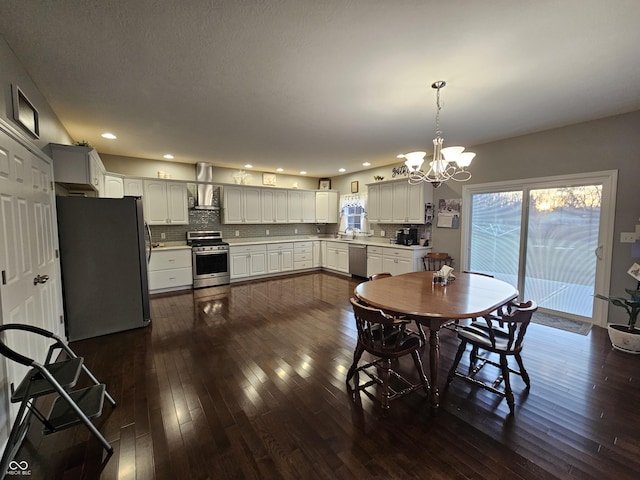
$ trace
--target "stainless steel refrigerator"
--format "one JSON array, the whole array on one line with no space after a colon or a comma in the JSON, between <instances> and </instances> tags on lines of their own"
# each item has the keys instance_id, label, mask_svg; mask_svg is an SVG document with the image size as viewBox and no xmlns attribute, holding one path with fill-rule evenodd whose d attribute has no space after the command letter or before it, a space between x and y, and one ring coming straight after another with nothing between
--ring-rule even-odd
<instances>
[{"instance_id":1,"label":"stainless steel refrigerator","mask_svg":"<svg viewBox=\"0 0 640 480\"><path fill-rule=\"evenodd\" d=\"M134 197L110 198L57 197L57 210L65 320L67 335L70 341L79 340L147 326L150 321L148 285L148 231L144 222L141 198Z\"/></svg>"}]
</instances>

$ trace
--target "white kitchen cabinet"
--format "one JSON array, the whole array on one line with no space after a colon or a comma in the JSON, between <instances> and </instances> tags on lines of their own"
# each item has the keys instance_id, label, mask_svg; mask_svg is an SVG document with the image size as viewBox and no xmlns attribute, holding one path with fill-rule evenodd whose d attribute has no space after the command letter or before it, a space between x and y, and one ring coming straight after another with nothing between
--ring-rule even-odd
<instances>
[{"instance_id":1,"label":"white kitchen cabinet","mask_svg":"<svg viewBox=\"0 0 640 480\"><path fill-rule=\"evenodd\" d=\"M413 259L413 253L410 251L392 248L383 247L382 264L382 271L391 273L393 275L399 275L404 273L408 273L413 271L412 263Z\"/></svg>"},{"instance_id":2,"label":"white kitchen cabinet","mask_svg":"<svg viewBox=\"0 0 640 480\"><path fill-rule=\"evenodd\" d=\"M288 223L316 223L316 214L315 209L316 207L315 192L311 191L289 190L287 198L288 204Z\"/></svg>"},{"instance_id":3,"label":"white kitchen cabinet","mask_svg":"<svg viewBox=\"0 0 640 480\"><path fill-rule=\"evenodd\" d=\"M282 189L277 189L263 188L261 191L261 219L263 224L272 223L287 223L288 219L287 212L287 191Z\"/></svg>"},{"instance_id":4,"label":"white kitchen cabinet","mask_svg":"<svg viewBox=\"0 0 640 480\"><path fill-rule=\"evenodd\" d=\"M100 195L108 198L122 198L124 195L124 180L122 176L117 174L107 173L105 176L105 183L104 194Z\"/></svg>"},{"instance_id":5,"label":"white kitchen cabinet","mask_svg":"<svg viewBox=\"0 0 640 480\"><path fill-rule=\"evenodd\" d=\"M313 261L312 265L314 268L318 268L322 266L322 242L318 241L313 241L312 251L312 255Z\"/></svg>"},{"instance_id":6,"label":"white kitchen cabinet","mask_svg":"<svg viewBox=\"0 0 640 480\"><path fill-rule=\"evenodd\" d=\"M384 271L382 259L382 247L367 246L367 276L370 276L376 273L380 273Z\"/></svg>"},{"instance_id":7,"label":"white kitchen cabinet","mask_svg":"<svg viewBox=\"0 0 640 480\"><path fill-rule=\"evenodd\" d=\"M224 223L229 224L252 223L257 224L262 223L262 204L261 189L255 187L233 186L226 186L223 194L224 202Z\"/></svg>"},{"instance_id":8,"label":"white kitchen cabinet","mask_svg":"<svg viewBox=\"0 0 640 480\"><path fill-rule=\"evenodd\" d=\"M276 273L290 271L294 269L294 244L290 242L285 243L267 244L267 256L268 260L267 265L267 273Z\"/></svg>"},{"instance_id":9,"label":"white kitchen cabinet","mask_svg":"<svg viewBox=\"0 0 640 480\"><path fill-rule=\"evenodd\" d=\"M315 192L311 191L302 191L302 223L316 223L316 197Z\"/></svg>"},{"instance_id":10,"label":"white kitchen cabinet","mask_svg":"<svg viewBox=\"0 0 640 480\"><path fill-rule=\"evenodd\" d=\"M393 211L392 212L393 198L393 189L391 183L378 183L368 185L368 218L371 223L392 223Z\"/></svg>"},{"instance_id":11,"label":"white kitchen cabinet","mask_svg":"<svg viewBox=\"0 0 640 480\"><path fill-rule=\"evenodd\" d=\"M433 198L433 187L428 183L412 185L405 181L393 182L393 212L392 219L393 223L402 223L425 224L425 207L426 203L431 203Z\"/></svg>"},{"instance_id":12,"label":"white kitchen cabinet","mask_svg":"<svg viewBox=\"0 0 640 480\"><path fill-rule=\"evenodd\" d=\"M406 179L386 182L381 182L368 185L368 199L369 221L375 223L392 223L425 224L425 204L433 202L433 188L429 182L411 186Z\"/></svg>"},{"instance_id":13,"label":"white kitchen cabinet","mask_svg":"<svg viewBox=\"0 0 640 480\"><path fill-rule=\"evenodd\" d=\"M230 276L231 280L241 278L267 274L267 251L265 245L249 245L245 246L230 246L230 261L231 269Z\"/></svg>"},{"instance_id":14,"label":"white kitchen cabinet","mask_svg":"<svg viewBox=\"0 0 640 480\"><path fill-rule=\"evenodd\" d=\"M404 248L382 247L382 271L390 272L393 275L399 275L405 273L414 272L423 270L422 258L430 249L429 247L408 249Z\"/></svg>"},{"instance_id":15,"label":"white kitchen cabinet","mask_svg":"<svg viewBox=\"0 0 640 480\"><path fill-rule=\"evenodd\" d=\"M96 150L90 147L66 145L50 143L47 148L53 161L54 173L54 181L60 184L69 190L92 191L98 195L104 191L104 177L106 172L103 164Z\"/></svg>"},{"instance_id":16,"label":"white kitchen cabinet","mask_svg":"<svg viewBox=\"0 0 640 480\"><path fill-rule=\"evenodd\" d=\"M327 242L326 262L324 267L334 270L346 273L349 273L349 263L348 244L336 242Z\"/></svg>"},{"instance_id":17,"label":"white kitchen cabinet","mask_svg":"<svg viewBox=\"0 0 640 480\"><path fill-rule=\"evenodd\" d=\"M145 219L149 225L166 224L189 224L187 189L186 184L179 182L174 182L159 180L144 180L143 185L144 193L143 198Z\"/></svg>"},{"instance_id":18,"label":"white kitchen cabinet","mask_svg":"<svg viewBox=\"0 0 640 480\"><path fill-rule=\"evenodd\" d=\"M192 266L191 259L191 247L184 247L182 248L154 249L151 254L150 262L148 267L149 277L149 289L150 293L159 293L183 289L191 288L193 284Z\"/></svg>"},{"instance_id":19,"label":"white kitchen cabinet","mask_svg":"<svg viewBox=\"0 0 640 480\"><path fill-rule=\"evenodd\" d=\"M338 219L338 192L328 191L321 192L316 192L315 205L316 223L337 223Z\"/></svg>"},{"instance_id":20,"label":"white kitchen cabinet","mask_svg":"<svg viewBox=\"0 0 640 480\"><path fill-rule=\"evenodd\" d=\"M143 197L143 180L138 178L130 178L124 177L124 195L129 196Z\"/></svg>"},{"instance_id":21,"label":"white kitchen cabinet","mask_svg":"<svg viewBox=\"0 0 640 480\"><path fill-rule=\"evenodd\" d=\"M294 245L294 269L297 270L313 268L314 264L314 254L313 250L314 242L308 241L310 242L296 242Z\"/></svg>"}]
</instances>

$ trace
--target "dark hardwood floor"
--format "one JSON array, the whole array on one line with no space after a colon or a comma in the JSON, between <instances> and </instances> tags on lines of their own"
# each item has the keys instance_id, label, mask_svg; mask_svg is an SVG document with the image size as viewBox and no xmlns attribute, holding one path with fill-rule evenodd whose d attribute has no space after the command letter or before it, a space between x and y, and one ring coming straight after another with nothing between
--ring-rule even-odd
<instances>
[{"instance_id":1,"label":"dark hardwood floor","mask_svg":"<svg viewBox=\"0 0 640 480\"><path fill-rule=\"evenodd\" d=\"M153 324L148 328L72 343L119 403L114 410L108 404L96 423L116 450L101 469L105 452L82 425L44 438L36 421L16 459L29 462L33 478L176 479L278 478L295 479L371 478L496 479L638 479L640 474L640 358L612 350L605 330L597 327L585 336L533 324L529 327L523 357L533 385L528 395L519 376L512 381L516 397L516 416L510 419L506 400L457 380L443 393L440 415L432 418L426 395L420 391L392 403L389 417L381 418L379 406L365 396L351 402L345 386L345 374L351 363L356 334L349 301L357 281L325 273L313 273L154 297L151 304ZM454 333L444 330L441 336L441 383L451 363L458 343ZM413 375L411 359L402 359L399 368ZM428 369L428 354L423 357Z\"/></svg>"}]
</instances>

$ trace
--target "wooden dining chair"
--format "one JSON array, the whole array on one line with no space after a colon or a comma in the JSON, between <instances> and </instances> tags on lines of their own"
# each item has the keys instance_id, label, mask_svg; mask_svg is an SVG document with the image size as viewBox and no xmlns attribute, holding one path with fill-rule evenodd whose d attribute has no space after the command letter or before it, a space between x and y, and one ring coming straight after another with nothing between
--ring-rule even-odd
<instances>
[{"instance_id":1,"label":"wooden dining chair","mask_svg":"<svg viewBox=\"0 0 640 480\"><path fill-rule=\"evenodd\" d=\"M422 259L425 271L437 271L441 269L443 265L453 266L453 259L448 253L442 252L431 252L423 256Z\"/></svg>"},{"instance_id":2,"label":"wooden dining chair","mask_svg":"<svg viewBox=\"0 0 640 480\"><path fill-rule=\"evenodd\" d=\"M514 413L515 402L510 381L510 372L522 377L527 389L530 389L530 379L524 367L521 355L524 341L524 337L533 314L537 309L535 302L518 303L514 301L498 309L496 313L485 316L458 330L458 336L461 341L452 366L449 372L447 386L456 377L506 398L510 411L510 415ZM496 380L490 384L475 377L487 363L500 369L500 373ZM471 344L469 372L465 374L457 370L467 344ZM515 358L519 370L509 367L508 360L510 356ZM498 354L499 362L493 360L488 357L492 354ZM486 355L479 356L480 349L486 351ZM504 381L504 389L497 388Z\"/></svg>"},{"instance_id":3,"label":"wooden dining chair","mask_svg":"<svg viewBox=\"0 0 640 480\"><path fill-rule=\"evenodd\" d=\"M419 336L422 344L421 346L426 344L426 337L422 325L415 321L415 326L417 331L415 331L411 328L407 328L407 332L414 334ZM391 277L393 275L388 272L377 273L373 274L368 277L370 281ZM396 318L402 319L402 316L396 316Z\"/></svg>"},{"instance_id":4,"label":"wooden dining chair","mask_svg":"<svg viewBox=\"0 0 640 480\"><path fill-rule=\"evenodd\" d=\"M375 400L376 396L366 389L373 385L378 385L380 389L380 402L384 413L388 412L391 401L401 397L422 387L427 394L430 390L429 383L424 371L419 351L421 346L420 338L406 331L407 321L396 318L386 314L381 310L360 304L356 299L350 299L354 312L358 336L352 364L347 374L346 382L348 389L357 392L361 391L371 398ZM414 383L391 368L392 359L397 359L407 355L411 355L419 377L419 383ZM361 356L365 351L377 358L363 365L358 366ZM366 374L370 380L360 385L358 372ZM350 381L355 375L355 389L351 388Z\"/></svg>"}]
</instances>

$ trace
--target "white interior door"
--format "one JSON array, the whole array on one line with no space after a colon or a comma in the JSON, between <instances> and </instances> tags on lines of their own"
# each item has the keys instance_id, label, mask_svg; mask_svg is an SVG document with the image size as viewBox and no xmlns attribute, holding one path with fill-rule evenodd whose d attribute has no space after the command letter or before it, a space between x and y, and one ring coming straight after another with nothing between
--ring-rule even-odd
<instances>
[{"instance_id":1,"label":"white interior door","mask_svg":"<svg viewBox=\"0 0 640 480\"><path fill-rule=\"evenodd\" d=\"M463 187L465 215L470 220L464 223L462 264L465 269L490 274L517 287L523 300L535 300L540 309L602 325L606 324L606 303L594 301L593 293L609 291L615 200L616 171L597 173Z\"/></svg>"},{"instance_id":2,"label":"white interior door","mask_svg":"<svg viewBox=\"0 0 640 480\"><path fill-rule=\"evenodd\" d=\"M55 213L55 198L52 186L52 164L43 156L34 154L12 135L0 128L0 275L0 319L3 324L16 323L35 325L58 334L64 334L64 328L61 322L62 303L59 261L57 257L57 229ZM5 336L5 340L14 350L42 362L45 358L47 345L45 337L20 332ZM28 368L2 357L2 387L0 393L4 397L0 405L9 405L5 398L10 392L10 385L19 383ZM7 415L7 411L0 411L0 442L6 440L13 415Z\"/></svg>"}]
</instances>

